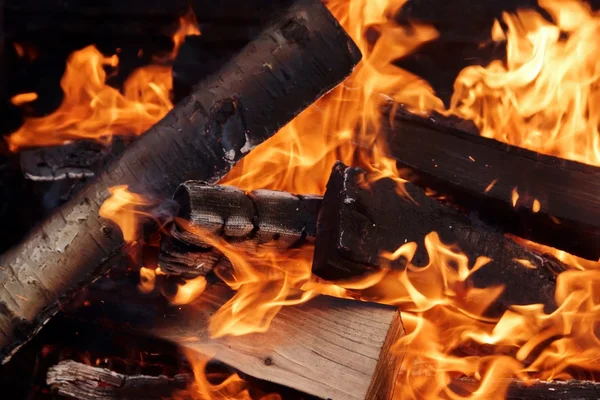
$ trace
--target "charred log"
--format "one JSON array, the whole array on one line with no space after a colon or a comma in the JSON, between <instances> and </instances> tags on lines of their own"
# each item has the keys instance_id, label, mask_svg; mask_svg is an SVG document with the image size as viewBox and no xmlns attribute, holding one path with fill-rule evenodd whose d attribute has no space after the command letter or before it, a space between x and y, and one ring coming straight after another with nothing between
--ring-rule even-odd
<instances>
[{"instance_id":1,"label":"charred log","mask_svg":"<svg viewBox=\"0 0 600 400\"><path fill-rule=\"evenodd\" d=\"M110 400L114 399L129 400L159 400L172 396L175 391L184 389L194 378L190 375L177 375L171 378L163 375L158 376L140 375L127 375L115 372L105 368L99 368L69 360L58 363L47 371L47 384L57 391L60 395L75 399L98 400Z\"/></svg>"},{"instance_id":2,"label":"charred log","mask_svg":"<svg viewBox=\"0 0 600 400\"><path fill-rule=\"evenodd\" d=\"M418 249L412 262L416 265L425 265L429 257L423 245L424 237L434 230L445 243L457 245L473 262L477 257L484 256L493 260L469 277L475 287L487 287L493 285L504 285L505 289L490 313L495 314L514 304L544 304L547 310L554 310L555 272L568 268L554 258L523 247L482 223L475 223L467 217L429 197L418 187L409 183L405 184L405 189L410 198L397 192L397 184L390 179L382 179L367 186L368 175L360 169L347 167L339 162L334 168L328 184L319 216L313 272L326 279L334 280L363 275L381 267L380 255L384 251L393 252L406 242L417 242Z\"/></svg>"},{"instance_id":3,"label":"charred log","mask_svg":"<svg viewBox=\"0 0 600 400\"><path fill-rule=\"evenodd\" d=\"M386 127L389 144L389 155L397 160L397 165L405 170L405 177L421 187L427 187L448 198L453 203L473 212L487 223L514 235L566 251L579 256L593 260L600 258L600 202L600 168L537 153L465 132L468 122L436 116L425 119L399 109ZM519 195L513 207L513 189Z\"/></svg>"},{"instance_id":4,"label":"charred log","mask_svg":"<svg viewBox=\"0 0 600 400\"><path fill-rule=\"evenodd\" d=\"M101 272L102 261L119 254L123 244L122 235L107 221L98 216L99 207L108 196L108 187L128 184L131 191L157 198L169 196L182 181L193 178L215 183L242 157L274 133L303 109L348 75L360 58L358 50L324 5L316 0L298 0L284 12L235 58L213 75L198 84L192 94L178 105L162 120L134 143L84 190L60 208L21 243L0 258L0 338L1 358L5 358L55 312L57 302L90 281Z\"/></svg>"},{"instance_id":5,"label":"charred log","mask_svg":"<svg viewBox=\"0 0 600 400\"><path fill-rule=\"evenodd\" d=\"M210 33L204 34L197 36L187 36L184 42L181 46L174 62L172 71L173 83L173 93L176 100L182 99L190 93L193 87L197 82L216 71L248 43L242 39L238 42L235 42L226 47L220 44L216 45L205 38L210 37Z\"/></svg>"},{"instance_id":6,"label":"charred log","mask_svg":"<svg viewBox=\"0 0 600 400\"><path fill-rule=\"evenodd\" d=\"M112 153L113 157L122 153L126 145L126 141L116 136L110 143L106 144L91 140L80 140L64 145L23 150L20 154L21 167L25 178L35 181L56 181L66 179L92 178L105 167Z\"/></svg>"},{"instance_id":7,"label":"charred log","mask_svg":"<svg viewBox=\"0 0 600 400\"><path fill-rule=\"evenodd\" d=\"M192 228L196 227L226 240L233 246L251 253L257 252L259 247L272 247L282 250L301 246L306 243L314 243L317 216L321 201L321 196L301 196L279 191L257 190L247 194L235 187L206 185L200 182L189 181L181 185L173 196L180 208L179 215L184 222L175 222L171 229L171 236L163 238L159 260L159 265L164 272L189 277L204 275L216 268L231 269L231 264L225 256L185 226L189 223Z\"/></svg>"}]
</instances>

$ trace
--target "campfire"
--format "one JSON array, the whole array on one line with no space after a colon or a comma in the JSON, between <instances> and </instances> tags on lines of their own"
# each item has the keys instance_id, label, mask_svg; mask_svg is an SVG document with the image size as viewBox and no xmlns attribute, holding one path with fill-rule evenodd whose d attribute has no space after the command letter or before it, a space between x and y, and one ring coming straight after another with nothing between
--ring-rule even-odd
<instances>
[{"instance_id":1,"label":"campfire","mask_svg":"<svg viewBox=\"0 0 600 400\"><path fill-rule=\"evenodd\" d=\"M600 399L600 300L600 207L600 113L595 107L600 79L596 40L600 31L600 4L571 0L444 2L408 0L255 0L212 2L202 0L75 2L0 2L0 99L3 103L2 179L0 281L0 382L10 399L359 399Z\"/></svg>"}]
</instances>

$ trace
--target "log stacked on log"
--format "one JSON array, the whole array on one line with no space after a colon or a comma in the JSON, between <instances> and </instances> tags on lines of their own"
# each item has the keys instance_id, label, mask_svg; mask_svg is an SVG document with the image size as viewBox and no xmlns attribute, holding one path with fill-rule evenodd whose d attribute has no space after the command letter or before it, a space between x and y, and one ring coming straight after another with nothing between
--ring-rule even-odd
<instances>
[{"instance_id":1,"label":"log stacked on log","mask_svg":"<svg viewBox=\"0 0 600 400\"><path fill-rule=\"evenodd\" d=\"M257 190L246 194L239 189L227 186L213 186L200 182L191 181L183 184L177 189L174 198L180 208L179 217L185 221L185 226L175 221L170 231L172 236L162 239L159 265L164 272L190 278L200 275L204 275L216 268L231 269L231 262L221 253L212 247L199 236L189 231L188 224L193 228L201 228L204 232L224 238L233 246L253 254L260 247L272 247L282 250L298 247L307 243L313 243L316 235L316 220L321 201L321 196L300 196L287 193L267 190Z\"/></svg>"},{"instance_id":2,"label":"log stacked on log","mask_svg":"<svg viewBox=\"0 0 600 400\"><path fill-rule=\"evenodd\" d=\"M475 213L486 222L512 234L593 260L600 259L600 194L600 168L538 153L465 132L464 127L469 125L464 121L439 117L423 118L397 108L393 113L393 118L384 118L382 130L387 134L389 154L406 173L405 177L420 186L430 188L471 212ZM518 199L514 202L513 192L518 194Z\"/></svg>"},{"instance_id":3,"label":"log stacked on log","mask_svg":"<svg viewBox=\"0 0 600 400\"><path fill-rule=\"evenodd\" d=\"M477 257L484 256L493 260L470 277L474 286L479 287L502 285L506 287L495 306L488 311L493 314L500 313L512 304L544 304L547 310L552 310L557 306L554 299L555 283L555 273L565 270L567 266L550 256L525 248L484 224L474 224L469 218L429 197L418 187L409 183L403 185L408 196L398 194L396 182L387 178L365 185L370 178L364 171L338 163L333 170L319 214L318 229L313 267L313 272L326 279L335 280L364 275L380 268L382 251L393 252L407 242L417 242L418 248L413 264L426 265L428 256L423 246L424 236L434 231L439 234L443 242L456 245L474 262Z\"/></svg>"},{"instance_id":4,"label":"log stacked on log","mask_svg":"<svg viewBox=\"0 0 600 400\"><path fill-rule=\"evenodd\" d=\"M123 244L122 235L111 228L111 224L98 216L100 206L108 196L108 187L128 184L131 191L159 199L170 195L180 182L195 178L214 183L228 171L232 165L349 74L360 58L360 52L323 4L316 0L298 0L284 12L249 45L217 73L198 84L192 94L178 105L162 120L132 145L85 189L60 208L21 243L1 257L0 283L0 355L3 360L56 311L56 301L99 275L106 266L103 262L121 251Z\"/></svg>"}]
</instances>

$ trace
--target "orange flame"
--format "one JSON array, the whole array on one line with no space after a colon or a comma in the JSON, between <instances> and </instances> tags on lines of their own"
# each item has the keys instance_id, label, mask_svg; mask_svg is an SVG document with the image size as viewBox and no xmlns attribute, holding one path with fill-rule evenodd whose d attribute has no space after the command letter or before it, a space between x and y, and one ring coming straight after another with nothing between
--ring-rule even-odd
<instances>
[{"instance_id":1,"label":"orange flame","mask_svg":"<svg viewBox=\"0 0 600 400\"><path fill-rule=\"evenodd\" d=\"M582 269L559 274L556 292L557 310L547 315L541 305L513 307L496 320L484 316L484 312L502 292L503 287L473 288L468 278L490 261L481 257L472 262L455 247L442 243L435 232L424 240L430 263L422 268L410 264L417 248L415 243L407 243L393 253L381 255L388 263L400 257L410 261L403 271L384 270L357 281L334 285L314 280L310 272L312 249L308 247L282 252L263 247L256 252L244 252L183 221L177 222L229 257L233 270L219 269L215 273L238 293L213 316L208 329L212 336L235 335L264 331L282 306L297 304L319 294L361 298L401 306L407 334L395 347L407 346L396 399L456 399L503 398L510 380L579 378L600 372L597 356L600 343L595 331L599 314L600 284L596 263L584 263L565 253L555 252L556 256ZM390 98L416 112L445 111L427 83L392 63L438 35L433 28L417 24L405 29L395 24L393 16L405 0L331 0L327 5L363 51L364 59L345 83L309 108L265 144L257 148L227 175L225 182L247 190L266 188L301 193L323 193L333 161L338 159L384 176L396 176L395 161L384 157L385 149L378 135L381 103ZM504 16L507 31L497 22L492 31L493 40L507 40L507 64L497 61L486 67L468 67L458 76L449 112L474 121L485 136L541 152L598 165L598 112L594 109L597 74L595 45L598 28L597 16L585 6L574 1L542 0L541 4L555 19L547 22L540 14L529 11ZM245 398L244 387L237 376L216 391L205 375L204 364L198 363L197 374L198 398ZM202 278L194 285L180 287L178 293L187 299L202 293ZM470 377L476 385L460 395L461 377ZM514 190L511 198L516 207L519 194ZM497 181L491 181L486 191L491 190Z\"/></svg>"},{"instance_id":2,"label":"orange flame","mask_svg":"<svg viewBox=\"0 0 600 400\"><path fill-rule=\"evenodd\" d=\"M61 81L61 87L64 93L63 101L57 110L45 117L27 119L21 127L8 138L9 149L13 151L28 147L59 145L76 139L91 139L109 143L113 135L140 135L161 119L173 106L170 97L172 88L171 69L170 65L151 65L140 68L132 73L126 81L122 92L108 85L106 67L114 68L118 67L119 61L117 54L106 58L95 46L89 46L72 54L68 59L65 72ZM181 19L179 29L174 36L174 48L166 61L172 61L186 34L196 34L200 31L193 25L195 18L187 16Z\"/></svg>"},{"instance_id":3,"label":"orange flame","mask_svg":"<svg viewBox=\"0 0 600 400\"><path fill-rule=\"evenodd\" d=\"M20 106L27 103L37 100L38 96L37 93L33 92L27 92L29 93L24 93L18 94L14 96L10 99L11 103L16 106Z\"/></svg>"},{"instance_id":4,"label":"orange flame","mask_svg":"<svg viewBox=\"0 0 600 400\"><path fill-rule=\"evenodd\" d=\"M416 24L407 28L396 25L392 17L406 1L335 0L326 2L328 7L356 42L363 54L363 59L344 83L303 112L261 147L260 151L254 151L245 158L225 177L224 182L247 190L259 188L288 191L296 193L323 194L332 165L338 159L350 164L357 163L380 176L397 177L396 162L384 156L384 141L378 139L377 135L380 122L380 106L391 98L397 102L408 105L411 110L418 112L441 107L441 102L424 80L393 65L394 60L410 53L423 43L435 39L438 33L431 27ZM380 32L378 40L373 44L364 33L370 30ZM312 179L297 179L301 175Z\"/></svg>"},{"instance_id":5,"label":"orange flame","mask_svg":"<svg viewBox=\"0 0 600 400\"><path fill-rule=\"evenodd\" d=\"M532 150L594 165L600 165L600 114L597 109L599 92L600 64L597 55L599 46L596 39L600 32L600 15L591 11L589 5L577 0L540 0L539 4L552 18L551 22L535 11L520 10L514 15L504 14L503 21L507 27L504 33L499 23L495 24L491 34L494 40L507 40L507 62L494 61L486 67L475 66L464 69L456 79L450 112L463 118L473 120L479 128L482 135Z\"/></svg>"},{"instance_id":6,"label":"orange flame","mask_svg":"<svg viewBox=\"0 0 600 400\"><path fill-rule=\"evenodd\" d=\"M111 195L102 205L99 211L100 216L110 220L117 224L121 230L123 237L126 242L133 242L137 240L138 236L138 228L141 216L147 216L148 214L138 210L143 207L152 204L146 199L140 195L133 193L128 190L128 186L124 185L115 187L108 189Z\"/></svg>"}]
</instances>

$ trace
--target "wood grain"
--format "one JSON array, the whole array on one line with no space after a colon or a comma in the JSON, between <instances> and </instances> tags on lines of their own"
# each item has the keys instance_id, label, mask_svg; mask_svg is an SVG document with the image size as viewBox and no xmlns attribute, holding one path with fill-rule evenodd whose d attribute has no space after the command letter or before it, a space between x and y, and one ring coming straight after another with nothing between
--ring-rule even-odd
<instances>
[{"instance_id":1,"label":"wood grain","mask_svg":"<svg viewBox=\"0 0 600 400\"><path fill-rule=\"evenodd\" d=\"M171 319L167 325L151 329L150 333L211 357L256 378L277 383L323 398L346 400L380 399L388 400L396 377L394 368L390 369L399 359L389 354L389 349L404 333L398 311L392 307L322 296L301 305L282 308L272 322L267 332L211 339L207 329L207 320L233 293L222 285L213 285L192 306L184 308L176 320Z\"/></svg>"},{"instance_id":2,"label":"wood grain","mask_svg":"<svg viewBox=\"0 0 600 400\"><path fill-rule=\"evenodd\" d=\"M429 118L421 118L398 107L392 113L392 118L383 118L382 132L386 133L389 146L388 154L395 159L405 178L420 186L429 188L488 223L517 236L554 247L591 260L599 260L600 253L600 168L535 152L479 136L477 132L465 131L466 122L435 115ZM520 197L513 206L513 193L515 189ZM539 210L533 209L534 199L539 203Z\"/></svg>"}]
</instances>

